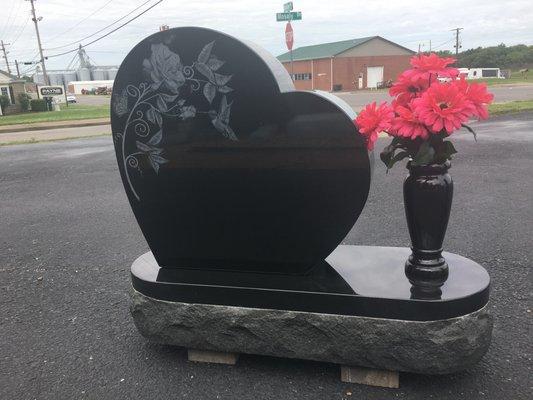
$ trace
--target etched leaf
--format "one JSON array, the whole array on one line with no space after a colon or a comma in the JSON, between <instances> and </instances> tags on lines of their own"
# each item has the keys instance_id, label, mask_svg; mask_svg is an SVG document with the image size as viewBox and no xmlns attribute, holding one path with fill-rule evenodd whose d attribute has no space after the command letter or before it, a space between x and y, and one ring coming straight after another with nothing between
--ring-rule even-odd
<instances>
[{"instance_id":1,"label":"etched leaf","mask_svg":"<svg viewBox=\"0 0 533 400\"><path fill-rule=\"evenodd\" d=\"M155 171L157 174L159 171L159 165L152 157L148 157L148 159L152 167Z\"/></svg>"},{"instance_id":2,"label":"etched leaf","mask_svg":"<svg viewBox=\"0 0 533 400\"><path fill-rule=\"evenodd\" d=\"M120 94L115 97L114 104L114 109L116 114L120 117L124 115L128 112L128 94L126 89L124 89Z\"/></svg>"},{"instance_id":3,"label":"etched leaf","mask_svg":"<svg viewBox=\"0 0 533 400\"><path fill-rule=\"evenodd\" d=\"M214 82L215 80L214 73L209 68L206 64L202 63L196 63L195 66L198 71L199 72L207 78L210 82Z\"/></svg>"},{"instance_id":4,"label":"etched leaf","mask_svg":"<svg viewBox=\"0 0 533 400\"><path fill-rule=\"evenodd\" d=\"M177 103L179 107L183 106L185 104L185 100L184 99L180 99Z\"/></svg>"},{"instance_id":5,"label":"etched leaf","mask_svg":"<svg viewBox=\"0 0 533 400\"><path fill-rule=\"evenodd\" d=\"M206 98L210 104L212 102L216 94L216 86L211 83L206 83L203 89L203 93Z\"/></svg>"},{"instance_id":6,"label":"etched leaf","mask_svg":"<svg viewBox=\"0 0 533 400\"><path fill-rule=\"evenodd\" d=\"M225 131L223 134L225 137L233 141L238 141L238 139L237 137L231 128L232 127L227 126Z\"/></svg>"},{"instance_id":7,"label":"etched leaf","mask_svg":"<svg viewBox=\"0 0 533 400\"><path fill-rule=\"evenodd\" d=\"M225 64L225 61L220 60L214 56L211 56L208 61L207 64L207 65L212 71L216 71Z\"/></svg>"},{"instance_id":8,"label":"etched leaf","mask_svg":"<svg viewBox=\"0 0 533 400\"><path fill-rule=\"evenodd\" d=\"M198 56L198 61L199 63L203 63L205 64L208 60L210 56L211 52L212 49L215 42L213 41L204 46L204 47L201 51Z\"/></svg>"},{"instance_id":9,"label":"etched leaf","mask_svg":"<svg viewBox=\"0 0 533 400\"><path fill-rule=\"evenodd\" d=\"M164 93L160 93L159 95L166 103L171 102L175 100L178 96L177 94L175 95L171 95Z\"/></svg>"},{"instance_id":10,"label":"etched leaf","mask_svg":"<svg viewBox=\"0 0 533 400\"><path fill-rule=\"evenodd\" d=\"M221 93L228 93L234 90L230 87L226 86L220 86L222 87L218 87L218 91Z\"/></svg>"},{"instance_id":11,"label":"etched leaf","mask_svg":"<svg viewBox=\"0 0 533 400\"><path fill-rule=\"evenodd\" d=\"M162 124L162 115L158 112L154 110L155 118L158 126L161 126Z\"/></svg>"},{"instance_id":12,"label":"etched leaf","mask_svg":"<svg viewBox=\"0 0 533 400\"><path fill-rule=\"evenodd\" d=\"M223 75L215 73L214 75L215 77L215 83L220 86L226 85L232 77L232 75Z\"/></svg>"},{"instance_id":13,"label":"etched leaf","mask_svg":"<svg viewBox=\"0 0 533 400\"><path fill-rule=\"evenodd\" d=\"M150 107L146 114L148 119L151 123L154 123L156 119L155 112L155 110L151 107Z\"/></svg>"},{"instance_id":14,"label":"etched leaf","mask_svg":"<svg viewBox=\"0 0 533 400\"><path fill-rule=\"evenodd\" d=\"M168 162L168 160L163 157L159 155L153 154L152 155L151 153L150 158L159 164L163 164Z\"/></svg>"},{"instance_id":15,"label":"etched leaf","mask_svg":"<svg viewBox=\"0 0 533 400\"><path fill-rule=\"evenodd\" d=\"M136 141L136 145L138 149L144 152L149 152L151 151L151 147L139 141Z\"/></svg>"},{"instance_id":16,"label":"etched leaf","mask_svg":"<svg viewBox=\"0 0 533 400\"><path fill-rule=\"evenodd\" d=\"M158 95L156 98L157 108L158 108L160 112L166 112L168 109L166 103L161 96L162 95Z\"/></svg>"},{"instance_id":17,"label":"etched leaf","mask_svg":"<svg viewBox=\"0 0 533 400\"><path fill-rule=\"evenodd\" d=\"M162 130L160 130L154 135L153 135L147 143L152 146L156 145L160 143L162 139Z\"/></svg>"},{"instance_id":18,"label":"etched leaf","mask_svg":"<svg viewBox=\"0 0 533 400\"><path fill-rule=\"evenodd\" d=\"M220 109L219 118L223 123L228 124L231 110L231 104L228 105L226 96L223 96L221 103Z\"/></svg>"}]
</instances>

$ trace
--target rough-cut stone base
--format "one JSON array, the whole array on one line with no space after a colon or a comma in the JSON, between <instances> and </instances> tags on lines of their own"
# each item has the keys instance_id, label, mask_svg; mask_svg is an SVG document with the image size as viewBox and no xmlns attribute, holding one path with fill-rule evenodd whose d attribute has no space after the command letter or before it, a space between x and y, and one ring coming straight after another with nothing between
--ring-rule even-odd
<instances>
[{"instance_id":1,"label":"rough-cut stone base","mask_svg":"<svg viewBox=\"0 0 533 400\"><path fill-rule=\"evenodd\" d=\"M489 347L492 331L492 320L486 308L458 318L426 322L408 321L277 310L172 302L153 299L133 290L131 310L136 325L141 334L151 341L164 344L181 346L193 349L235 353L244 353L313 360L395 371L403 371L427 374L446 374L466 369L480 360Z\"/></svg>"}]
</instances>

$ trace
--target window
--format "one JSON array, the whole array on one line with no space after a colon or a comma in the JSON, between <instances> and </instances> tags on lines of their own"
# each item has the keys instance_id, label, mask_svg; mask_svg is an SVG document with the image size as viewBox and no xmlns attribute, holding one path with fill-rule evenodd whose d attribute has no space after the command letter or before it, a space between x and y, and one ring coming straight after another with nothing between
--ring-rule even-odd
<instances>
[{"instance_id":1,"label":"window","mask_svg":"<svg viewBox=\"0 0 533 400\"><path fill-rule=\"evenodd\" d=\"M3 86L1 87L0 88L0 95L2 95L7 96L10 101L11 104L11 97L8 91L8 88L4 86Z\"/></svg>"},{"instance_id":2,"label":"window","mask_svg":"<svg viewBox=\"0 0 533 400\"><path fill-rule=\"evenodd\" d=\"M293 80L311 80L312 78L312 77L311 73L297 73L299 74L295 74L292 76Z\"/></svg>"}]
</instances>

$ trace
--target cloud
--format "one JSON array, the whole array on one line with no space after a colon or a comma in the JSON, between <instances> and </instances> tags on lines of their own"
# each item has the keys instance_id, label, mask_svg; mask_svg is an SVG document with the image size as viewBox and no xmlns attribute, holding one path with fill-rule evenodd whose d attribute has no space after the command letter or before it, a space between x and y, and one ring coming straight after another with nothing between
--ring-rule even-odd
<instances>
[{"instance_id":1,"label":"cloud","mask_svg":"<svg viewBox=\"0 0 533 400\"><path fill-rule=\"evenodd\" d=\"M462 27L461 37L463 49L505 43L509 45L521 43L533 44L533 8L528 0L510 0L504 3L494 0L432 2L413 0L394 2L379 0L368 2L355 2L351 0L337 0L330 2L322 0L295 0L295 9L303 12L303 20L294 22L295 47L312 44L375 35L379 35L415 50L421 42L427 50L431 39L432 46L441 49L453 49L453 28ZM99 65L118 64L132 47L145 37L157 31L160 24L167 24L172 27L196 25L220 30L237 37L253 41L277 55L286 51L284 41L284 23L275 21L275 12L281 12L283 1L247 0L191 0L187 2L166 0L139 19L87 49L89 56ZM107 0L90 1L44 0L36 3L38 16L44 16L40 26L44 47L49 48L63 45L90 34L130 11L144 1L115 0L104 9L66 33L62 33L105 4ZM10 49L10 58L22 61L33 58L37 51L34 27L29 19L29 3L21 0L0 0L5 10L0 19L0 38L7 42L13 41L22 30L19 38ZM74 55L70 54L48 60L48 68L64 68ZM75 46L47 51L48 56Z\"/></svg>"}]
</instances>

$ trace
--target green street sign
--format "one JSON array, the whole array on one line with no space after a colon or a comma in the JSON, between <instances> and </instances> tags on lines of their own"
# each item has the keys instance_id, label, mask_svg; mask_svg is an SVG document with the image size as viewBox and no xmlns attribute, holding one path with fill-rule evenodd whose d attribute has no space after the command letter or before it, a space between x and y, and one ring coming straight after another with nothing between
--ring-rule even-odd
<instances>
[{"instance_id":1,"label":"green street sign","mask_svg":"<svg viewBox=\"0 0 533 400\"><path fill-rule=\"evenodd\" d=\"M293 9L293 2L291 1L292 2L288 2L283 5L284 9L284 12L291 12Z\"/></svg>"},{"instance_id":2,"label":"green street sign","mask_svg":"<svg viewBox=\"0 0 533 400\"><path fill-rule=\"evenodd\" d=\"M277 13L276 16L277 21L284 21L301 20L302 18L302 13L300 12L285 12L283 13Z\"/></svg>"}]
</instances>

